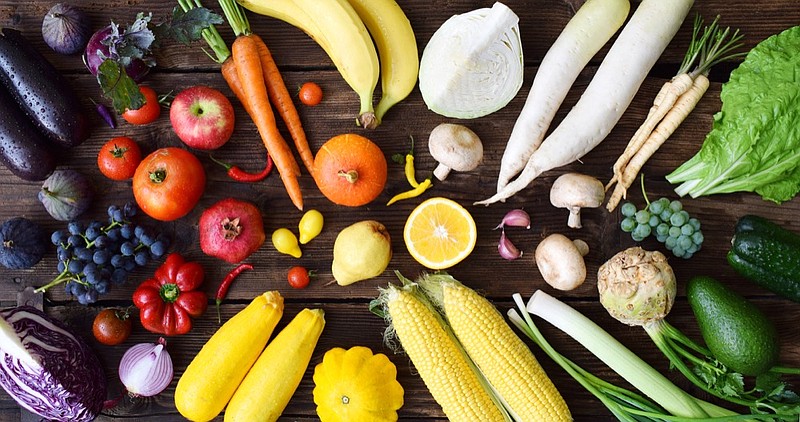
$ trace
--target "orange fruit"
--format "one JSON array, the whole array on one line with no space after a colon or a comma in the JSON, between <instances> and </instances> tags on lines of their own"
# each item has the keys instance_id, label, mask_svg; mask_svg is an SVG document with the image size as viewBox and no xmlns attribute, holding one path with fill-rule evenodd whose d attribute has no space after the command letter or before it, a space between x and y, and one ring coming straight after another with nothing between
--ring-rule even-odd
<instances>
[{"instance_id":1,"label":"orange fruit","mask_svg":"<svg viewBox=\"0 0 800 422\"><path fill-rule=\"evenodd\" d=\"M414 209L407 219L404 229L404 240L409 253L421 264L430 269L445 269L453 266L467 257L473 251L477 238L477 229L473 218L467 210L455 201L442 197L433 197L423 202Z\"/></svg>"}]
</instances>

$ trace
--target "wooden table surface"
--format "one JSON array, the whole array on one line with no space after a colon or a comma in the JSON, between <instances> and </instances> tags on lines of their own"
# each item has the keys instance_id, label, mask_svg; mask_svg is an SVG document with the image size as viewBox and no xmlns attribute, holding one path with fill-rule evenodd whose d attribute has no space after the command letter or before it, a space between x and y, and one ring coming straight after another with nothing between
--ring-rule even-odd
<instances>
[{"instance_id":1,"label":"wooden table surface","mask_svg":"<svg viewBox=\"0 0 800 422\"><path fill-rule=\"evenodd\" d=\"M322 196L308 174L300 178L307 209L315 208L323 212L327 224L319 237L304 247L300 260L279 254L268 241L249 259L256 267L236 280L221 310L226 320L262 291L277 290L286 298L286 311L281 326L303 307L323 307L327 324L302 383L283 414L286 420L316 420L311 373L328 348L363 345L387 354L397 367L406 398L400 414L402 420L437 420L445 418L404 354L396 354L383 344L384 321L368 312L368 304L380 287L397 281L392 269L413 277L425 270L408 254L402 239L402 227L411 210L426 197L447 196L465 205L477 221L478 243L470 257L449 270L452 275L485 294L504 312L511 306L511 293L518 292L527 297L539 288L570 302L691 393L698 394L679 374L669 372L668 363L640 328L627 327L610 318L597 300L596 271L602 262L635 242L619 229L620 214L598 209L584 210L582 230L566 228L566 211L550 206L547 192L555 177L566 171L579 171L608 181L612 164L644 117L658 87L676 71L691 34L691 18L696 12L709 19L719 14L723 25L742 29L748 50L765 38L800 23L800 11L795 0L698 0L684 25L648 77L632 104L608 138L579 162L547 173L508 201L487 207L470 205L494 192L499 163L508 137L542 57L582 0L509 0L505 3L519 15L526 70L523 88L507 107L486 117L462 122L481 136L486 150L483 165L471 172L455 173L419 198L384 206L391 196L407 187L401 166L390 164L388 185L377 200L359 208L338 207ZM319 107L298 107L313 150L335 135L351 131L371 137L387 156L407 151L409 135L417 139L417 168L431 171L435 164L424 144L431 129L441 122L457 122L427 110L418 90L390 111L380 128L368 132L353 125L359 102L321 48L299 30L275 19L249 14L252 29L265 38L289 87L312 79L322 85L326 97ZM679 282L679 300L667 320L699 340L696 324L684 298L684 283L693 275L712 275L755 302L777 325L782 343L781 358L786 364L800 366L800 336L796 328L800 305L775 296L735 274L725 260L735 220L746 213L762 214L800 233L800 199L777 205L752 194L735 194L683 200L685 207L702 221L705 240L702 250L689 260L670 258ZM59 167L76 169L90 176L100 194L83 219L104 217L106 207L133 199L130 182L113 182L101 176L94 162L98 149L108 138L125 135L135 138L148 152L163 146L181 146L165 114L154 124L135 127L120 120L118 129L109 129L94 113L90 99L101 100L98 86L78 56L59 56L47 48L41 38L41 19L54 2L0 0L0 26L17 28L65 74L94 123L91 138L61 158ZM208 274L204 288L211 296L231 265L203 254L198 247L197 223L201 211L218 200L230 196L255 202L262 210L267 234L280 227L295 227L302 214L292 206L277 176L255 184L233 182L205 153L197 153L207 172L206 192L193 212L172 223L157 224L174 239L173 249L202 264ZM234 100L237 121L234 138L215 155L251 170L258 169L264 149L251 122L224 82L217 67L196 44L190 48L168 43L158 50L158 65L146 82L162 94L201 83L217 88ZM331 279L332 246L337 233L348 224L374 218L389 227L394 254L387 271L379 277L345 287L323 285ZM81 306L57 288L45 294L44 309L83 333L105 365L112 396L120 391L116 367L123 352L134 343L155 341L158 336L143 329L137 319L131 339L117 347L100 346L90 335L92 317L103 308L131 305L132 290L160 264L154 261L92 306ZM712 70L710 90L684 124L644 167L649 196L675 196L664 176L696 152L712 124L712 115L720 109L719 89L735 64L723 64ZM159 396L148 399L126 399L120 407L105 412L98 420L180 420L172 399L177 378L218 325L212 306L189 334L168 339L176 371L172 384ZM539 239L554 231L585 240L592 250L587 257L589 280L572 292L557 292L545 284L536 268L532 253ZM22 181L0 167L0 221L23 215L43 225L49 232L65 226L49 217L36 197L41 183ZM491 5L492 1L462 0L399 0L414 28L420 53L435 30L448 16ZM110 22L130 23L138 12L152 12L156 22L166 18L176 3L170 0L130 0L122 2L71 0L87 12L96 30ZM611 420L612 414L531 343L529 344L566 399L576 420ZM15 306L18 293L28 286L41 286L56 276L56 252L52 249L32 270L0 270L0 306ZM496 225L507 211L524 206L533 218L531 231L513 231L513 240L526 254L520 259L508 262L498 257ZM539 327L559 351L600 376L624 385L621 379L574 342L541 321ZM297 264L318 270L319 276L306 290L293 290L286 282L287 269ZM607 47L580 76L556 119L561 119L589 81ZM5 393L0 394L0 421L26 419L17 404ZM667 251L652 238L641 243L646 249ZM629 198L642 204L642 194L634 187ZM229 43L233 37L227 25L221 31ZM216 2L207 0L207 6L218 11Z\"/></svg>"}]
</instances>

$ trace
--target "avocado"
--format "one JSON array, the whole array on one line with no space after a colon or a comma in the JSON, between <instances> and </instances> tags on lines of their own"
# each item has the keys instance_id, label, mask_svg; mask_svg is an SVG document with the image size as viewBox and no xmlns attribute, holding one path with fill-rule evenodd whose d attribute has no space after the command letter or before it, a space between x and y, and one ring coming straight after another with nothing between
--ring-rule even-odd
<instances>
[{"instance_id":1,"label":"avocado","mask_svg":"<svg viewBox=\"0 0 800 422\"><path fill-rule=\"evenodd\" d=\"M687 286L687 298L698 323L701 334L707 346L716 359L732 370L745 375L755 376L766 372L776 364L779 356L779 345L776 328L761 310L743 297L713 278L703 276L690 279Z\"/></svg>"}]
</instances>

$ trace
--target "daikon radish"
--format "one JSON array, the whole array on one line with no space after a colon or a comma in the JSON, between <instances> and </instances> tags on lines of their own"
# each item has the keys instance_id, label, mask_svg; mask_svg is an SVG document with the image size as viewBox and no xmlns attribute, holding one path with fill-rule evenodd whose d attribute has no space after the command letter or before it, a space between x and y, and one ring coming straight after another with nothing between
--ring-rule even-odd
<instances>
[{"instance_id":1,"label":"daikon radish","mask_svg":"<svg viewBox=\"0 0 800 422\"><path fill-rule=\"evenodd\" d=\"M498 193L515 176L523 169L530 156L540 145L559 107L581 71L622 25L627 17L630 9L630 2L626 0L589 0L582 5L564 28L544 57L538 69L524 106L516 121L502 158L497 185Z\"/></svg>"},{"instance_id":2,"label":"daikon radish","mask_svg":"<svg viewBox=\"0 0 800 422\"><path fill-rule=\"evenodd\" d=\"M592 80L579 100L556 129L548 136L531 156L521 174L492 197L475 203L486 205L506 199L529 185L533 180L544 172L576 161L597 146L605 139L630 104L649 71L677 32L693 4L694 0L643 0L608 52Z\"/></svg>"}]
</instances>

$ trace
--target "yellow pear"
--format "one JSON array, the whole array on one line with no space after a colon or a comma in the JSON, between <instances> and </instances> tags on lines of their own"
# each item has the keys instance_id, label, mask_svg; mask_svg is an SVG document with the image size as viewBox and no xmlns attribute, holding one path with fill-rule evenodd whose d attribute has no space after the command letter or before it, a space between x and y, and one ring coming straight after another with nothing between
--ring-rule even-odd
<instances>
[{"instance_id":1,"label":"yellow pear","mask_svg":"<svg viewBox=\"0 0 800 422\"><path fill-rule=\"evenodd\" d=\"M334 278L338 284L344 286L380 275L387 267L392 257L391 242L390 236L385 226L379 222L372 220L364 220L348 226L339 233L334 244L332 270Z\"/></svg>"}]
</instances>

